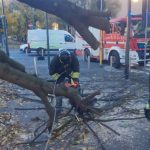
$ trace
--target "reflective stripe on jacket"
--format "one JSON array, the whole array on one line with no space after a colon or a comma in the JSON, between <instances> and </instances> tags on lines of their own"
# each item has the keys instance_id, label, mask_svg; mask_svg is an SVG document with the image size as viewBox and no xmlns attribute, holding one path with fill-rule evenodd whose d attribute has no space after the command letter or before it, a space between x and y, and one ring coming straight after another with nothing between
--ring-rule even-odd
<instances>
[{"instance_id":1,"label":"reflective stripe on jacket","mask_svg":"<svg viewBox=\"0 0 150 150\"><path fill-rule=\"evenodd\" d=\"M54 57L51 62L50 67L50 75L53 76L54 76L54 77L57 81L58 77L57 78L57 79L55 78L55 74L57 74L62 75L60 74L64 73L63 75L67 77L67 76L71 76L73 78L79 78L80 73L78 72L80 72L79 69L79 63L78 59L75 55L71 53L71 60L69 64L64 64L61 62L60 61L59 56L54 56Z\"/></svg>"},{"instance_id":2,"label":"reflective stripe on jacket","mask_svg":"<svg viewBox=\"0 0 150 150\"><path fill-rule=\"evenodd\" d=\"M80 74L79 72L71 72L70 76L72 77L70 78L79 78Z\"/></svg>"},{"instance_id":3,"label":"reflective stripe on jacket","mask_svg":"<svg viewBox=\"0 0 150 150\"><path fill-rule=\"evenodd\" d=\"M57 80L60 76L60 74L56 73L51 76L52 78L52 80Z\"/></svg>"}]
</instances>

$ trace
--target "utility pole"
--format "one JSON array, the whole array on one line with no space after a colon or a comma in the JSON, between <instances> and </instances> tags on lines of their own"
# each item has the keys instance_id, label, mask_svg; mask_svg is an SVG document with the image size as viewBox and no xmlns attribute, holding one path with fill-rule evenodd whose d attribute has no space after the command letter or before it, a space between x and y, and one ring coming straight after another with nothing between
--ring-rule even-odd
<instances>
[{"instance_id":1,"label":"utility pole","mask_svg":"<svg viewBox=\"0 0 150 150\"><path fill-rule=\"evenodd\" d=\"M3 0L2 1L2 13L3 17L2 17L4 25L4 40L5 48L7 56L9 56L9 52L8 43L7 28L7 25L5 13L4 4Z\"/></svg>"},{"instance_id":2,"label":"utility pole","mask_svg":"<svg viewBox=\"0 0 150 150\"><path fill-rule=\"evenodd\" d=\"M36 23L35 14L35 8L32 8L33 18L32 17L33 21L32 25L33 23L33 29L37 28L36 27Z\"/></svg>"},{"instance_id":3,"label":"utility pole","mask_svg":"<svg viewBox=\"0 0 150 150\"><path fill-rule=\"evenodd\" d=\"M48 18L48 14L46 12L45 16L46 22L46 28L47 40L47 44L48 58L48 65L49 75L50 73L50 54L49 41L49 31Z\"/></svg>"},{"instance_id":4,"label":"utility pole","mask_svg":"<svg viewBox=\"0 0 150 150\"><path fill-rule=\"evenodd\" d=\"M149 11L148 13L149 9L148 11L149 5L148 0L146 0L145 4L146 2L146 9L145 20L146 18L145 25L145 42L144 55L144 69L146 69L146 58L147 46L148 42L147 44L148 40L147 39L148 35L147 31L148 25L148 15Z\"/></svg>"},{"instance_id":5,"label":"utility pole","mask_svg":"<svg viewBox=\"0 0 150 150\"><path fill-rule=\"evenodd\" d=\"M102 66L103 52L103 38L102 40L103 36L103 32L104 31L100 30L100 42L99 40L100 43L99 50L100 48L99 53L99 62L100 66ZM101 0L100 3L100 10L102 13L103 9L103 0Z\"/></svg>"},{"instance_id":6,"label":"utility pole","mask_svg":"<svg viewBox=\"0 0 150 150\"><path fill-rule=\"evenodd\" d=\"M126 44L125 59L125 79L129 79L129 69L130 61L129 63L130 51L130 34L131 20L131 0L128 0L128 11L127 26L127 31Z\"/></svg>"}]
</instances>

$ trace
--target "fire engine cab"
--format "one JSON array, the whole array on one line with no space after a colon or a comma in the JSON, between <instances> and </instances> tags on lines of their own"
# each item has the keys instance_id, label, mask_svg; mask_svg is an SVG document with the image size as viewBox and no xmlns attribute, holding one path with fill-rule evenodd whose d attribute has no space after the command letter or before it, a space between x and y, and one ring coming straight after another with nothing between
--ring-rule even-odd
<instances>
[{"instance_id":1,"label":"fire engine cab","mask_svg":"<svg viewBox=\"0 0 150 150\"><path fill-rule=\"evenodd\" d=\"M110 20L111 27L111 31L112 32L108 33L103 32L101 37L100 36L100 30L93 28L89 27L91 28L89 29L97 39L98 41L102 41L101 40L102 37L103 48L102 56L103 60L107 60L110 64L110 60L112 57L112 64L115 68L119 68L121 64L125 64L125 52L126 46L127 26L127 17L123 18L119 18ZM130 54L129 58L130 60L130 64L134 65L136 64L143 65L144 63L144 56L146 56L146 61L147 63L150 59L150 30L147 30L147 38L145 38L145 29L143 26L142 17L139 15L135 16L131 16L130 42ZM100 49L94 50L85 42L83 42L82 47L84 51L85 61L88 55L91 59L95 59L99 60L99 55ZM81 44L81 39L80 42Z\"/></svg>"}]
</instances>

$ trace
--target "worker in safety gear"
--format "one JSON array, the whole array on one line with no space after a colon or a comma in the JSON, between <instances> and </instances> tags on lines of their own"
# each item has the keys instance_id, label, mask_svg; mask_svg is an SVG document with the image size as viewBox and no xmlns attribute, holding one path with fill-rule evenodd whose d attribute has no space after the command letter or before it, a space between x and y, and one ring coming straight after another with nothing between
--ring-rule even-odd
<instances>
[{"instance_id":1,"label":"worker in safety gear","mask_svg":"<svg viewBox=\"0 0 150 150\"><path fill-rule=\"evenodd\" d=\"M69 80L67 84L64 84L68 87L75 87L75 88L79 87L79 74L80 76L79 67L79 63L78 59L75 55L75 54L70 52L69 50L65 49L64 49L60 51L58 55L54 56L54 57L51 62L50 67L50 74L52 79L56 81L57 84L59 84L65 81L65 78L68 78ZM56 107L61 107L62 105L62 99L60 100L56 100Z\"/></svg>"},{"instance_id":2,"label":"worker in safety gear","mask_svg":"<svg viewBox=\"0 0 150 150\"><path fill-rule=\"evenodd\" d=\"M68 50L64 49L65 50L61 50L60 53L53 58L50 65L50 74L53 80L57 81L57 83L60 83L64 81L66 77L71 81L68 82L73 83L77 85L79 84L79 74L80 76L79 69L79 62L76 56Z\"/></svg>"}]
</instances>

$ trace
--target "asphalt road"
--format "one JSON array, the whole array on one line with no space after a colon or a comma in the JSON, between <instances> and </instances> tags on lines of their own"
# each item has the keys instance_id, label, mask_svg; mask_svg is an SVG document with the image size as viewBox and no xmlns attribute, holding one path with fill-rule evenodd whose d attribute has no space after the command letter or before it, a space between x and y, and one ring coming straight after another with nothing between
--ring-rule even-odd
<instances>
[{"instance_id":1,"label":"asphalt road","mask_svg":"<svg viewBox=\"0 0 150 150\"><path fill-rule=\"evenodd\" d=\"M121 107L117 107L107 114L102 117L105 119L111 116L120 117L132 117L136 116L137 117L143 115L142 113L137 114L133 114L128 110L136 109L143 110L144 106L147 101L148 97L148 86L143 83L124 79L124 69L123 67L119 70L112 68L106 64L101 67L100 68L99 63L93 62L90 64L90 68L88 68L88 63L84 62L82 57L79 57L81 74L80 80L81 86L84 90L85 93L94 91L101 90L100 98L106 97L110 99L118 94L123 93L128 89L131 93L132 99L123 105L124 109ZM150 150L150 123L145 118L140 120L126 121L121 121L111 122L107 124L121 134L117 136L102 126L97 126L96 131L103 141L104 145L107 150ZM27 55L19 50L10 50L10 57L18 61L26 67L27 72L31 73L35 73L35 61L36 63L38 76L45 79L49 79L48 68L48 61L46 56L44 60L37 61L37 55L32 53ZM20 121L30 132L36 126L36 122L31 122L32 118L37 116L43 119L46 118L44 111L29 112L27 111L23 112L19 111L13 111L18 117ZM30 102L21 104L21 106L26 107L37 107L41 104L35 104L34 102L28 103ZM8 104L8 108L12 110L16 107L21 107L17 104L12 101ZM17 93L27 93L26 96L30 97L29 91L23 90L19 90L18 88ZM42 150L41 144L35 149ZM141 70L131 70L134 72L141 72L142 68ZM99 106L103 105L104 102L101 101ZM136 77L140 76L138 73ZM77 146L75 149L78 150Z\"/></svg>"}]
</instances>

